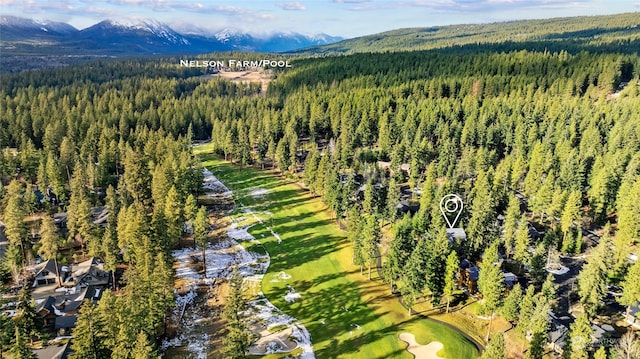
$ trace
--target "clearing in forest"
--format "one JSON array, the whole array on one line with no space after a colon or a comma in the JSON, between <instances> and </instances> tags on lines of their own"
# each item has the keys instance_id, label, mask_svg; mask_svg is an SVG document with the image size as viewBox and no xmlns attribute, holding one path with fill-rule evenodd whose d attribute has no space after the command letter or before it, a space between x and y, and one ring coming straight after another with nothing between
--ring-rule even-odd
<instances>
[{"instance_id":1,"label":"clearing in forest","mask_svg":"<svg viewBox=\"0 0 640 359\"><path fill-rule=\"evenodd\" d=\"M443 325L414 316L410 317L386 285L376 275L371 282L360 272L360 268L351 264L352 251L345 234L330 218L325 205L294 183L283 180L269 172L247 167L237 167L206 153L208 145L195 148L203 161L203 165L213 172L235 195L238 216L257 215L262 222L252 226L248 231L263 244L270 255L271 263L260 286L265 297L285 313L297 319L308 329L316 356L320 358L412 358L404 343L398 340L399 333L411 332L419 342L428 343L435 341L443 342L444 347L436 354L445 358L476 358L478 354L476 347L459 333ZM262 196L252 196L256 189L261 189ZM251 242L242 242L252 252Z\"/></svg>"}]
</instances>

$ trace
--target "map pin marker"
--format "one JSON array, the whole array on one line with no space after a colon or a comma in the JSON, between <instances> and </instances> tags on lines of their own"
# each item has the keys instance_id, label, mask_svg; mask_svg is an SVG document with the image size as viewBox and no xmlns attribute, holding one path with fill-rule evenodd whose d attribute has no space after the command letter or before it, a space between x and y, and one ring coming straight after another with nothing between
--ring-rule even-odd
<instances>
[{"instance_id":1,"label":"map pin marker","mask_svg":"<svg viewBox=\"0 0 640 359\"><path fill-rule=\"evenodd\" d=\"M441 199L440 204L440 209L447 224L450 228L454 228L454 226L458 220L462 212L463 208L463 204L462 200L458 195L454 194L447 194ZM455 214L455 216L452 222L449 217L453 217Z\"/></svg>"}]
</instances>

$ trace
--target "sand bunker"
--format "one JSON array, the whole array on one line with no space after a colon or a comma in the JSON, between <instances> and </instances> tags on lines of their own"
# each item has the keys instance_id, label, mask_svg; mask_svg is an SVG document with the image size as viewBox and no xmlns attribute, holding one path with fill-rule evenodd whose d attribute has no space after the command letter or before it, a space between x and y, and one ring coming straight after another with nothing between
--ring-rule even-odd
<instances>
[{"instance_id":1,"label":"sand bunker","mask_svg":"<svg viewBox=\"0 0 640 359\"><path fill-rule=\"evenodd\" d=\"M407 343L408 345L407 350L417 359L445 359L437 355L437 352L443 348L443 344L440 342L434 341L426 345L421 345L417 343L413 334L404 332L399 335L399 339Z\"/></svg>"}]
</instances>

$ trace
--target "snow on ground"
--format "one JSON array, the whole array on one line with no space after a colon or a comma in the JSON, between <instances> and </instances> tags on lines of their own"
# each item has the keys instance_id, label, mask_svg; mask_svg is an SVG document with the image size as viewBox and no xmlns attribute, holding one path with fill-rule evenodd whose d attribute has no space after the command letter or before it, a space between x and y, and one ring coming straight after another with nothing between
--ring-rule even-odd
<instances>
[{"instance_id":1,"label":"snow on ground","mask_svg":"<svg viewBox=\"0 0 640 359\"><path fill-rule=\"evenodd\" d=\"M292 329L290 338L298 344L298 347L302 349L302 354L297 358L306 359L311 359L315 357L311 343L310 335L306 328L298 321L294 318L288 315L283 313L267 299L263 297L262 298L249 302L249 308L245 314L250 315L249 323L254 324L258 323L264 326L268 329L285 325Z\"/></svg>"},{"instance_id":2,"label":"snow on ground","mask_svg":"<svg viewBox=\"0 0 640 359\"><path fill-rule=\"evenodd\" d=\"M205 168L203 170L204 178L203 183L203 187L207 192L207 196L216 197L228 198L232 198L233 194L221 181L214 176L212 172Z\"/></svg>"},{"instance_id":3,"label":"snow on ground","mask_svg":"<svg viewBox=\"0 0 640 359\"><path fill-rule=\"evenodd\" d=\"M280 244L282 241L281 237L275 232L272 230L271 229L271 234L278 240L278 244Z\"/></svg>"},{"instance_id":4,"label":"snow on ground","mask_svg":"<svg viewBox=\"0 0 640 359\"><path fill-rule=\"evenodd\" d=\"M263 197L268 194L268 190L263 188L255 188L251 190L250 190L248 194L252 197L255 198L259 198Z\"/></svg>"},{"instance_id":5,"label":"snow on ground","mask_svg":"<svg viewBox=\"0 0 640 359\"><path fill-rule=\"evenodd\" d=\"M238 242L243 241L260 242L247 232L249 227L239 227L237 217L227 232L228 240L223 241L216 245L209 245L205 251L207 279L196 271L202 261L202 251L198 249L187 248L173 251L172 254L176 263L176 280L181 280L189 291L183 295L176 295L177 306L174 310L176 316L182 319L180 334L171 340L165 340L161 346L161 350L176 346L183 346L198 359L207 357L209 338L208 334L198 332L194 329L196 324L201 320L196 314L188 316L184 309L194 302L197 295L195 289L201 284L213 286L218 278L230 278L235 265L238 269L238 273L244 280L246 284L260 284L270 264L270 258L268 254L262 255L248 251ZM307 359L315 358L309 332L298 320L282 312L260 293L255 293L259 298L248 303L247 321L259 327L263 326L267 329L278 326L286 326L291 332L288 338L294 341L297 346L302 349L302 354L298 358ZM232 194L210 171L205 170L205 186L213 191ZM291 288L285 299L293 301L302 297ZM284 280L290 279L291 275L281 272L275 277ZM244 212L251 214L258 222L263 223L252 210L244 208ZM281 241L280 237L269 228L272 234Z\"/></svg>"},{"instance_id":6,"label":"snow on ground","mask_svg":"<svg viewBox=\"0 0 640 359\"><path fill-rule=\"evenodd\" d=\"M277 274L274 276L276 277L271 280L272 283L276 283L282 281L280 280L285 281L289 279L291 279L291 275L290 275L283 271L282 271Z\"/></svg>"},{"instance_id":7,"label":"snow on ground","mask_svg":"<svg viewBox=\"0 0 640 359\"><path fill-rule=\"evenodd\" d=\"M296 293L294 290L294 292L290 292L285 295L284 298L286 302L292 303L296 301L296 299L301 299L301 297L300 293Z\"/></svg>"},{"instance_id":8,"label":"snow on ground","mask_svg":"<svg viewBox=\"0 0 640 359\"><path fill-rule=\"evenodd\" d=\"M569 272L569 268L568 268L564 266L560 266L559 268L546 268L546 272L547 271L555 275L562 275L568 272Z\"/></svg>"}]
</instances>

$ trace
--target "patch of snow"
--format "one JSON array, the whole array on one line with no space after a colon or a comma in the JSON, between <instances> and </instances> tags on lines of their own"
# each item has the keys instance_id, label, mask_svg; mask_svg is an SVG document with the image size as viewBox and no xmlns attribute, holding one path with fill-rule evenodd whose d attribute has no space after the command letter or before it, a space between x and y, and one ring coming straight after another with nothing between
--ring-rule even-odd
<instances>
[{"instance_id":1,"label":"patch of snow","mask_svg":"<svg viewBox=\"0 0 640 359\"><path fill-rule=\"evenodd\" d=\"M271 280L272 283L276 283L281 281L282 279L283 281L286 280L291 279L291 275L288 274L283 271L282 271L277 274L274 276L276 277Z\"/></svg>"},{"instance_id":2,"label":"patch of snow","mask_svg":"<svg viewBox=\"0 0 640 359\"><path fill-rule=\"evenodd\" d=\"M300 293L292 292L288 292L284 297L285 301L292 303L296 301L296 299L301 299L301 297Z\"/></svg>"},{"instance_id":3,"label":"patch of snow","mask_svg":"<svg viewBox=\"0 0 640 359\"><path fill-rule=\"evenodd\" d=\"M555 275L560 275L565 274L569 272L569 268L562 266L561 265L559 269L546 268L546 272L547 271Z\"/></svg>"},{"instance_id":4,"label":"patch of snow","mask_svg":"<svg viewBox=\"0 0 640 359\"><path fill-rule=\"evenodd\" d=\"M275 232L272 230L271 229L271 234L278 240L278 244L281 244L282 240L280 236Z\"/></svg>"},{"instance_id":5,"label":"patch of snow","mask_svg":"<svg viewBox=\"0 0 640 359\"><path fill-rule=\"evenodd\" d=\"M198 273L198 264L202 262L202 250L189 248L173 251L172 254L176 263L176 277L186 282L186 286L191 289L184 295L176 295L177 305L173 312L182 318L182 325L185 330L173 339L162 341L161 350L176 346L183 346L197 358L206 358L209 339L208 334L199 332L193 327L204 319L196 314L186 318L185 308L192 304L196 297L196 287L200 284L214 285L216 278L230 278L232 274L232 267L237 267L238 273L243 279L245 283L261 283L270 263L269 254L263 255L247 251L238 241L260 242L247 231L249 227L239 227L237 218L227 232L228 239L216 245L209 245L205 251L207 279ZM248 309L245 313L247 322L268 327L284 325L291 329L292 333L290 339L295 342L302 351L298 358L309 359L315 358L310 335L306 328L296 319L284 313L275 306L259 292L258 299L248 303ZM209 171L204 169L205 183L219 191L228 192L230 197L232 192ZM288 295L292 301L302 297L291 288ZM276 277L285 280L292 277L284 272L280 272ZM250 213L258 222L262 223L253 211L249 209L244 211ZM272 231L273 236L280 237Z\"/></svg>"},{"instance_id":6,"label":"patch of snow","mask_svg":"<svg viewBox=\"0 0 640 359\"><path fill-rule=\"evenodd\" d=\"M261 198L268 194L270 192L266 189L262 188L255 188L251 190L250 190L248 194L252 197L255 198Z\"/></svg>"},{"instance_id":7,"label":"patch of snow","mask_svg":"<svg viewBox=\"0 0 640 359\"><path fill-rule=\"evenodd\" d=\"M206 168L203 169L204 178L203 183L203 187L206 191L206 195L211 197L215 197L232 198L234 194L218 179L213 174L213 173Z\"/></svg>"},{"instance_id":8,"label":"patch of snow","mask_svg":"<svg viewBox=\"0 0 640 359\"><path fill-rule=\"evenodd\" d=\"M235 240L248 241L252 240L255 238L250 234L248 232L248 227L244 227L238 228L234 226L233 225L227 232L228 237Z\"/></svg>"}]
</instances>

